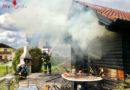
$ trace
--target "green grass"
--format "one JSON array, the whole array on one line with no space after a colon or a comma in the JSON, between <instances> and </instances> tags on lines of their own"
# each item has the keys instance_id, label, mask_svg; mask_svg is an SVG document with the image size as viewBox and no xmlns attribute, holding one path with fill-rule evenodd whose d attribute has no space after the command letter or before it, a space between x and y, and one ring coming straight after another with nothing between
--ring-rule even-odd
<instances>
[{"instance_id":1,"label":"green grass","mask_svg":"<svg viewBox=\"0 0 130 90\"><path fill-rule=\"evenodd\" d=\"M5 76L7 74L12 73L12 68L4 66L0 66L0 77L3 76Z\"/></svg>"},{"instance_id":2,"label":"green grass","mask_svg":"<svg viewBox=\"0 0 130 90\"><path fill-rule=\"evenodd\" d=\"M65 72L64 69L65 68L61 68L63 67L59 64L55 66L52 66L52 72ZM44 71L44 64L42 67L42 71Z\"/></svg>"},{"instance_id":3,"label":"green grass","mask_svg":"<svg viewBox=\"0 0 130 90\"><path fill-rule=\"evenodd\" d=\"M6 84L7 80L4 80L0 81L0 90L8 90L7 88L8 86ZM17 89L15 86L17 82L15 80L11 83L10 88L9 90L18 90Z\"/></svg>"},{"instance_id":4,"label":"green grass","mask_svg":"<svg viewBox=\"0 0 130 90\"><path fill-rule=\"evenodd\" d=\"M8 66L1 65L0 68L0 77L5 76L7 74L12 74L13 73L13 69L10 67L6 67ZM8 80L4 80L0 81L0 90L7 90L7 85L5 84L7 81ZM16 84L16 80L14 80L11 85L10 88L10 90L18 90L13 86Z\"/></svg>"}]
</instances>

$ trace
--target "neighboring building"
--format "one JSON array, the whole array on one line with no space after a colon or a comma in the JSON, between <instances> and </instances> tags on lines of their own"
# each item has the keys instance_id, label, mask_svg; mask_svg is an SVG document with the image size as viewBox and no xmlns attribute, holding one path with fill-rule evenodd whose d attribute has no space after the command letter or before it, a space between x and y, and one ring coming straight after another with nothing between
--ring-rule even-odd
<instances>
[{"instance_id":1,"label":"neighboring building","mask_svg":"<svg viewBox=\"0 0 130 90\"><path fill-rule=\"evenodd\" d=\"M0 61L4 61L5 62L13 59L13 55L15 54L13 54L15 49L10 46L6 45L7 44L0 43Z\"/></svg>"}]
</instances>

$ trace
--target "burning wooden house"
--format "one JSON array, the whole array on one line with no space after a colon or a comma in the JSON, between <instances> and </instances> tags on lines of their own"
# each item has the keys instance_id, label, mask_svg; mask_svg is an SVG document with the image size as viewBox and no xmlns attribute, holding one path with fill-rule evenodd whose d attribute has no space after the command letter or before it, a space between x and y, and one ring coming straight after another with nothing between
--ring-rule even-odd
<instances>
[{"instance_id":1,"label":"burning wooden house","mask_svg":"<svg viewBox=\"0 0 130 90\"><path fill-rule=\"evenodd\" d=\"M97 5L90 4L86 3L78 2L79 1L75 2L80 5L86 7L84 8L89 8L93 10L96 14L98 18L99 22L99 24L105 26L108 32L108 33L103 37L96 40L102 41L101 45L97 46L91 45L93 46L88 46L88 48L97 48L101 49L97 52L101 52L101 55L99 55L99 58L94 58L86 54L81 62L78 60L82 59L77 55L72 46L72 65L75 65L78 70L83 69L81 70L87 71L89 67L88 68L88 64L93 67L98 67L103 69L103 73L105 77L111 78L111 77L117 80L124 80L126 74L130 74L130 37L130 12L127 12L114 9ZM80 64L78 63L80 62Z\"/></svg>"}]
</instances>

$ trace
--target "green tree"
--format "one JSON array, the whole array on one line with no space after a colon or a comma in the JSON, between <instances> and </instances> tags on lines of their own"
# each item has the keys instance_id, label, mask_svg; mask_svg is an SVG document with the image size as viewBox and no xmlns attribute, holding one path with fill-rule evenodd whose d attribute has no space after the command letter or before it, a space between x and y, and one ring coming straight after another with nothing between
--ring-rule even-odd
<instances>
[{"instance_id":1,"label":"green tree","mask_svg":"<svg viewBox=\"0 0 130 90\"><path fill-rule=\"evenodd\" d=\"M17 65L19 64L20 60L20 56L21 56L23 52L23 48L19 48L16 52L14 58L13 59L12 66L15 72L17 69Z\"/></svg>"},{"instance_id":2,"label":"green tree","mask_svg":"<svg viewBox=\"0 0 130 90\"><path fill-rule=\"evenodd\" d=\"M34 48L30 48L29 52L32 58L31 60L32 64L31 69L32 67L32 72L37 72L41 71L42 66L42 62L41 58L42 52L38 47L32 47ZM17 50L15 54L15 57L13 59L12 66L15 72L17 69L17 65L19 64L20 60L20 56L21 56L23 52L23 48L21 48Z\"/></svg>"}]
</instances>

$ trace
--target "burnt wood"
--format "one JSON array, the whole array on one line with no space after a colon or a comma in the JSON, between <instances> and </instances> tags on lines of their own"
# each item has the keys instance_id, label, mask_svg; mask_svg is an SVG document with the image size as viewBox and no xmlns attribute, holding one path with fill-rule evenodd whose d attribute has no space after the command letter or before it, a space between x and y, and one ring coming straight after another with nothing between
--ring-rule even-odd
<instances>
[{"instance_id":1,"label":"burnt wood","mask_svg":"<svg viewBox=\"0 0 130 90\"><path fill-rule=\"evenodd\" d=\"M124 68L125 74L130 74L130 31L124 32L126 31L122 31L123 43L123 57L124 61L123 59L124 64Z\"/></svg>"},{"instance_id":2,"label":"burnt wood","mask_svg":"<svg viewBox=\"0 0 130 90\"><path fill-rule=\"evenodd\" d=\"M112 90L116 87L115 86L119 85L122 81L117 80L113 80L109 78L103 78L102 83L102 85L104 89Z\"/></svg>"},{"instance_id":3,"label":"burnt wood","mask_svg":"<svg viewBox=\"0 0 130 90\"><path fill-rule=\"evenodd\" d=\"M118 68L119 69L123 69L123 67L119 65L118 67L118 65L114 66L116 65L106 64L107 65L103 64L96 64L94 63L90 65L95 66L107 68L113 68L114 69Z\"/></svg>"}]
</instances>

